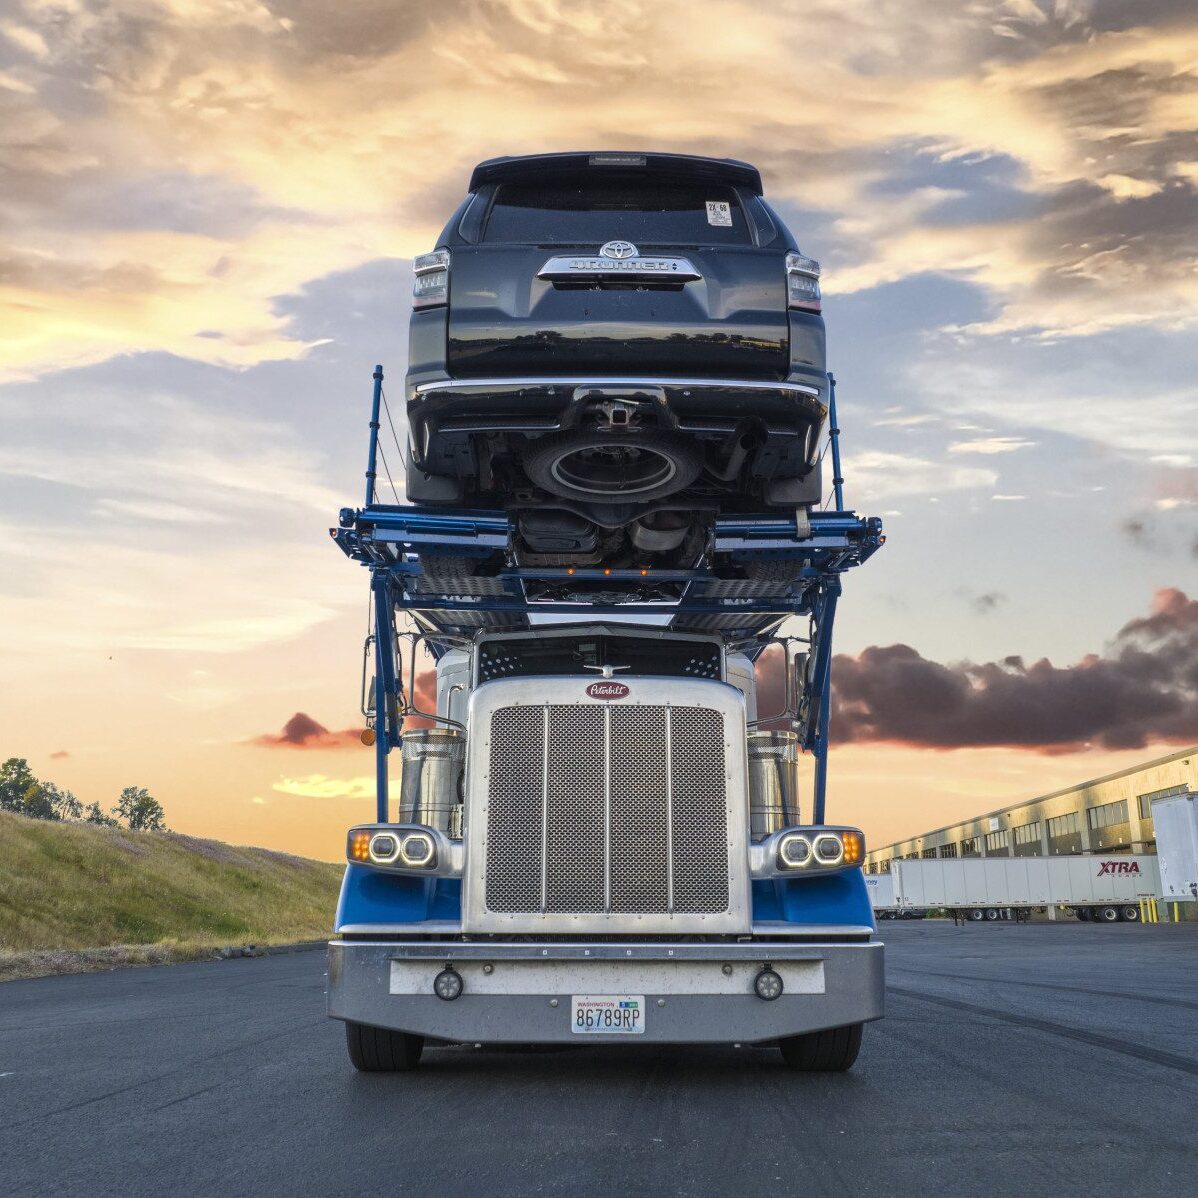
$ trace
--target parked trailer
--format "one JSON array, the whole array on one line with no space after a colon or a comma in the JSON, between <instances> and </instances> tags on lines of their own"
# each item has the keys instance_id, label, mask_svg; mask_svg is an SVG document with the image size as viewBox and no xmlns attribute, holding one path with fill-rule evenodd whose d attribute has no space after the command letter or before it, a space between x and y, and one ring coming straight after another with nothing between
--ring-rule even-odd
<instances>
[{"instance_id":1,"label":"parked trailer","mask_svg":"<svg viewBox=\"0 0 1198 1198\"><path fill-rule=\"evenodd\" d=\"M1157 839L1161 897L1171 902L1198 900L1198 794L1184 793L1156 800L1150 805Z\"/></svg>"},{"instance_id":2,"label":"parked trailer","mask_svg":"<svg viewBox=\"0 0 1198 1198\"><path fill-rule=\"evenodd\" d=\"M901 907L895 903L894 876L888 873L873 875L867 875L865 881L871 904L877 919L913 919L924 918L927 913L925 908Z\"/></svg>"},{"instance_id":3,"label":"parked trailer","mask_svg":"<svg viewBox=\"0 0 1198 1198\"><path fill-rule=\"evenodd\" d=\"M1025 917L1031 910L1064 907L1080 919L1108 923L1139 920L1141 899L1160 895L1160 876L1155 855L1079 855L1051 857L904 860L892 862L895 907L942 908L972 921Z\"/></svg>"}]
</instances>

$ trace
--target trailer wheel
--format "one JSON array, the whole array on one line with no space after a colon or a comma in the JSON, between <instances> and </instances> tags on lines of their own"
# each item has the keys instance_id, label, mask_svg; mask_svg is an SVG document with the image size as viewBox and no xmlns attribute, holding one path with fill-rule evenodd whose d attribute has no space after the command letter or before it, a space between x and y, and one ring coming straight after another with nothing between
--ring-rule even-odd
<instances>
[{"instance_id":1,"label":"trailer wheel","mask_svg":"<svg viewBox=\"0 0 1198 1198\"><path fill-rule=\"evenodd\" d=\"M1121 908L1120 913L1122 920L1128 922L1138 922L1140 918L1140 912L1138 907L1134 905L1126 905Z\"/></svg>"},{"instance_id":2,"label":"trailer wheel","mask_svg":"<svg viewBox=\"0 0 1198 1198\"><path fill-rule=\"evenodd\" d=\"M345 1025L347 1050L352 1063L357 1070L366 1072L387 1071L410 1071L416 1068L424 1048L424 1037L347 1021Z\"/></svg>"},{"instance_id":3,"label":"trailer wheel","mask_svg":"<svg viewBox=\"0 0 1198 1198\"><path fill-rule=\"evenodd\" d=\"M1105 906L1095 909L1094 916L1099 922L1108 923L1118 922L1120 917L1119 908L1112 906Z\"/></svg>"},{"instance_id":4,"label":"trailer wheel","mask_svg":"<svg viewBox=\"0 0 1198 1198\"><path fill-rule=\"evenodd\" d=\"M985 919L988 921L996 921L1000 919L1000 913L998 909L990 908L985 909Z\"/></svg>"},{"instance_id":5,"label":"trailer wheel","mask_svg":"<svg viewBox=\"0 0 1198 1198\"><path fill-rule=\"evenodd\" d=\"M1080 907L1075 909L1074 914L1079 921L1089 921L1091 917L1091 912L1086 908Z\"/></svg>"},{"instance_id":6,"label":"trailer wheel","mask_svg":"<svg viewBox=\"0 0 1198 1198\"><path fill-rule=\"evenodd\" d=\"M975 909L977 908L968 910L967 916L968 920L975 922L982 921L985 917L985 912L981 909Z\"/></svg>"},{"instance_id":7,"label":"trailer wheel","mask_svg":"<svg viewBox=\"0 0 1198 1198\"><path fill-rule=\"evenodd\" d=\"M785 1064L792 1069L803 1071L843 1072L851 1068L858 1056L862 1038L863 1025L858 1023L851 1025L780 1039L779 1046Z\"/></svg>"}]
</instances>

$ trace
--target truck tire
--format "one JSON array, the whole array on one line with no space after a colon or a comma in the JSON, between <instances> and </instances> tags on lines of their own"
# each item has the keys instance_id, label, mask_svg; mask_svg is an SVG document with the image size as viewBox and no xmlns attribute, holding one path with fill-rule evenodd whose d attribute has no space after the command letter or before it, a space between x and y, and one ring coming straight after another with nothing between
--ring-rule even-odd
<instances>
[{"instance_id":1,"label":"truck tire","mask_svg":"<svg viewBox=\"0 0 1198 1198\"><path fill-rule=\"evenodd\" d=\"M1103 906L1095 909L1093 916L1098 922L1107 923L1111 923L1118 922L1120 917L1119 908L1112 906Z\"/></svg>"},{"instance_id":2,"label":"truck tire","mask_svg":"<svg viewBox=\"0 0 1198 1198\"><path fill-rule=\"evenodd\" d=\"M574 500L643 503L682 491L698 477L705 463L701 446L683 434L667 430L648 430L640 433L614 434L593 430L567 429L540 437L525 453L523 466L531 482L550 493Z\"/></svg>"},{"instance_id":3,"label":"truck tire","mask_svg":"<svg viewBox=\"0 0 1198 1198\"><path fill-rule=\"evenodd\" d=\"M1138 907L1134 905L1125 905L1120 910L1120 915L1122 920L1128 922L1138 922L1140 918L1140 912Z\"/></svg>"},{"instance_id":4,"label":"truck tire","mask_svg":"<svg viewBox=\"0 0 1198 1198\"><path fill-rule=\"evenodd\" d=\"M1090 913L1088 909L1083 907L1077 907L1073 913L1079 921L1085 922L1090 920Z\"/></svg>"},{"instance_id":5,"label":"truck tire","mask_svg":"<svg viewBox=\"0 0 1198 1198\"><path fill-rule=\"evenodd\" d=\"M357 1070L367 1072L411 1071L415 1069L421 1057L424 1045L424 1037L347 1021L345 1025L347 1050L352 1063Z\"/></svg>"},{"instance_id":6,"label":"truck tire","mask_svg":"<svg viewBox=\"0 0 1198 1198\"><path fill-rule=\"evenodd\" d=\"M981 909L974 908L969 910L967 913L967 917L969 921L976 922L982 921L985 917L985 912Z\"/></svg>"},{"instance_id":7,"label":"truck tire","mask_svg":"<svg viewBox=\"0 0 1198 1198\"><path fill-rule=\"evenodd\" d=\"M785 1038L778 1042L785 1064L792 1069L803 1071L840 1072L849 1070L857 1058L861 1044L863 1025L859 1023L813 1033Z\"/></svg>"},{"instance_id":8,"label":"truck tire","mask_svg":"<svg viewBox=\"0 0 1198 1198\"><path fill-rule=\"evenodd\" d=\"M985 919L988 921L996 921L1001 918L1001 914L999 910L994 908L987 908L985 911Z\"/></svg>"}]
</instances>

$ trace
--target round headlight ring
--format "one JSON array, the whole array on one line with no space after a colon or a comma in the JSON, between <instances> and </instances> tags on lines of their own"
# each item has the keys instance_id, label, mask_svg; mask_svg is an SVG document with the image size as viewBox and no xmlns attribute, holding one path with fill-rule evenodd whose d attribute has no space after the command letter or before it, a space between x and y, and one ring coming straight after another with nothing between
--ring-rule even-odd
<instances>
[{"instance_id":1,"label":"round headlight ring","mask_svg":"<svg viewBox=\"0 0 1198 1198\"><path fill-rule=\"evenodd\" d=\"M827 832L816 837L813 844L813 850L817 863L823 866L838 866L843 860L844 852L842 840L837 836ZM830 846L833 851L829 854L825 853L823 849Z\"/></svg>"},{"instance_id":2,"label":"round headlight ring","mask_svg":"<svg viewBox=\"0 0 1198 1198\"><path fill-rule=\"evenodd\" d=\"M400 843L398 837L390 833L380 832L373 835L369 842L368 852L370 861L376 864L392 864L400 854Z\"/></svg>"},{"instance_id":3,"label":"round headlight ring","mask_svg":"<svg viewBox=\"0 0 1198 1198\"><path fill-rule=\"evenodd\" d=\"M435 854L435 846L431 837L424 832L416 832L403 837L399 849L399 854L404 864L414 868L427 867L433 861Z\"/></svg>"},{"instance_id":4,"label":"round headlight ring","mask_svg":"<svg viewBox=\"0 0 1198 1198\"><path fill-rule=\"evenodd\" d=\"M801 834L793 834L783 838L779 846L779 856L783 865L789 868L802 868L807 866L811 863L813 850L811 843L807 837Z\"/></svg>"}]
</instances>

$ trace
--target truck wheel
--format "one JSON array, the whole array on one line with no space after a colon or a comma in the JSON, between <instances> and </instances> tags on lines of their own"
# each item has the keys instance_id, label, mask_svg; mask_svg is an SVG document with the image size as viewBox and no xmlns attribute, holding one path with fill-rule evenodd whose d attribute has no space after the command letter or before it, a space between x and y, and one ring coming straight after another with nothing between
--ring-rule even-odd
<instances>
[{"instance_id":1,"label":"truck wheel","mask_svg":"<svg viewBox=\"0 0 1198 1198\"><path fill-rule=\"evenodd\" d=\"M987 908L985 911L985 919L988 921L997 921L1000 917L1000 913L997 909L991 908Z\"/></svg>"},{"instance_id":2,"label":"truck wheel","mask_svg":"<svg viewBox=\"0 0 1198 1198\"><path fill-rule=\"evenodd\" d=\"M352 1063L357 1070L366 1072L385 1071L409 1071L415 1069L420 1059L424 1045L424 1037L352 1022L345 1022L347 1051Z\"/></svg>"},{"instance_id":3,"label":"truck wheel","mask_svg":"<svg viewBox=\"0 0 1198 1198\"><path fill-rule=\"evenodd\" d=\"M970 909L967 914L967 918L971 921L975 922L982 921L985 917L985 912L981 909Z\"/></svg>"},{"instance_id":4,"label":"truck wheel","mask_svg":"<svg viewBox=\"0 0 1198 1198\"><path fill-rule=\"evenodd\" d=\"M861 1044L863 1025L859 1023L813 1033L785 1038L778 1042L785 1064L792 1069L803 1071L826 1071L837 1072L849 1070L857 1058Z\"/></svg>"},{"instance_id":5,"label":"truck wheel","mask_svg":"<svg viewBox=\"0 0 1198 1198\"><path fill-rule=\"evenodd\" d=\"M1119 908L1112 906L1104 906L1096 909L1094 916L1099 922L1108 923L1113 923L1119 921Z\"/></svg>"},{"instance_id":6,"label":"truck wheel","mask_svg":"<svg viewBox=\"0 0 1198 1198\"><path fill-rule=\"evenodd\" d=\"M1123 921L1130 922L1138 922L1140 917L1139 907L1132 905L1125 905L1120 910L1120 914Z\"/></svg>"},{"instance_id":7,"label":"truck wheel","mask_svg":"<svg viewBox=\"0 0 1198 1198\"><path fill-rule=\"evenodd\" d=\"M1077 919L1084 922L1090 920L1090 913L1088 909L1083 907L1078 907L1074 912Z\"/></svg>"}]
</instances>

